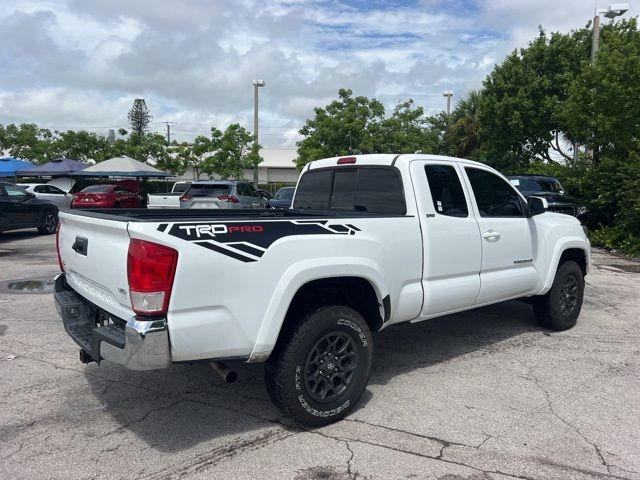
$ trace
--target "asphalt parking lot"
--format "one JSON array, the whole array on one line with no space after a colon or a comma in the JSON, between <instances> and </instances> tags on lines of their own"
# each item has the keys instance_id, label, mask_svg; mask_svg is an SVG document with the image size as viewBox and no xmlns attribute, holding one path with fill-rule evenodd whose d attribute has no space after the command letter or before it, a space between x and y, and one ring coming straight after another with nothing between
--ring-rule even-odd
<instances>
[{"instance_id":1,"label":"asphalt parking lot","mask_svg":"<svg viewBox=\"0 0 640 480\"><path fill-rule=\"evenodd\" d=\"M81 365L76 345L67 337L55 313L51 294L37 292L57 271L54 236L43 237L27 230L0 234L0 479L136 478L153 479L255 478L266 479L426 478L443 480L524 479L640 478L640 264L597 251L588 277L585 304L577 328L561 333L543 331L536 325L529 304L513 302L416 324L396 326L374 336L376 350L373 375L359 409L342 422L317 430L302 430L287 423L269 401L263 384L261 365L240 365L238 383L224 385L206 365L179 365L157 372L130 372L112 365Z\"/></svg>"}]
</instances>

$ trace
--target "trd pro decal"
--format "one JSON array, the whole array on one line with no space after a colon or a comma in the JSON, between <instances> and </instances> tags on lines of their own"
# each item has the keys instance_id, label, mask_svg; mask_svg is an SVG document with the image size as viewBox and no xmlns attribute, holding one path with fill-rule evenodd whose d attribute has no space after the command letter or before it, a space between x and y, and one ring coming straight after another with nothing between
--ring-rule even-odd
<instances>
[{"instance_id":1,"label":"trd pro decal","mask_svg":"<svg viewBox=\"0 0 640 480\"><path fill-rule=\"evenodd\" d=\"M354 235L360 229L350 224L335 224L325 220L292 220L288 221L250 222L226 222L161 224L157 230L244 262L253 262L258 260L275 241L284 237L299 235L325 235L329 234Z\"/></svg>"}]
</instances>

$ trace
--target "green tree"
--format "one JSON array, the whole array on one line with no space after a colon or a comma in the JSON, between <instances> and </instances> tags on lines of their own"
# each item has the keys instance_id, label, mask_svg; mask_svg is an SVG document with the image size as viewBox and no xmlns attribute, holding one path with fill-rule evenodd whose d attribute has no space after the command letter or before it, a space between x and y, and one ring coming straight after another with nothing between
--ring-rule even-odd
<instances>
[{"instance_id":1,"label":"green tree","mask_svg":"<svg viewBox=\"0 0 640 480\"><path fill-rule=\"evenodd\" d=\"M471 90L466 98L459 100L454 110L451 115L450 123L446 133L447 139L455 149L455 153L458 157L469 158L474 155L478 156L477 150L481 148L480 125L479 113L481 98L481 92L476 90Z\"/></svg>"},{"instance_id":2,"label":"green tree","mask_svg":"<svg viewBox=\"0 0 640 480\"><path fill-rule=\"evenodd\" d=\"M53 157L65 157L82 161L92 160L99 161L106 159L109 151L108 141L105 137L101 137L92 132L88 132L83 130L77 131L68 130L63 132L55 132L55 138L52 142L51 147L51 152Z\"/></svg>"},{"instance_id":3,"label":"green tree","mask_svg":"<svg viewBox=\"0 0 640 480\"><path fill-rule=\"evenodd\" d=\"M211 175L216 174L223 178L242 178L244 174L244 170L253 168L255 162L259 163L260 159L259 154L254 147L253 142L254 138L252 134L238 124L231 124L227 128L221 135L219 130L212 128L212 137L209 151L213 153L205 158L203 171Z\"/></svg>"},{"instance_id":4,"label":"green tree","mask_svg":"<svg viewBox=\"0 0 640 480\"><path fill-rule=\"evenodd\" d=\"M621 21L602 27L600 48L593 64L586 63L569 88L569 97L564 106L564 117L575 136L581 143L589 146L595 162L602 156L613 156L626 159L630 151L638 151L640 139L640 34L636 18L626 21Z\"/></svg>"},{"instance_id":5,"label":"green tree","mask_svg":"<svg viewBox=\"0 0 640 480\"><path fill-rule=\"evenodd\" d=\"M324 108L318 107L314 109L314 118L308 119L299 133L305 138L297 143L299 153L295 163L300 168L310 161L322 158L359 152L368 145L373 144L370 140L370 127L378 123L383 119L385 111L384 106L377 100L362 96L352 97L352 89L340 89L338 93L339 99L332 102Z\"/></svg>"},{"instance_id":6,"label":"green tree","mask_svg":"<svg viewBox=\"0 0 640 480\"><path fill-rule=\"evenodd\" d=\"M417 152L434 153L442 148L440 135L437 130L440 126L438 118L426 116L423 107L414 107L414 101L410 99L396 105L391 116L370 123L367 135L363 140L363 148L371 152L382 153L413 153Z\"/></svg>"},{"instance_id":7,"label":"green tree","mask_svg":"<svg viewBox=\"0 0 640 480\"><path fill-rule=\"evenodd\" d=\"M45 163L56 157L52 150L52 145L54 141L54 134L48 129L40 128L34 124L9 124L8 126L0 125L0 147L4 150L9 150L9 154L14 157L28 160L38 163Z\"/></svg>"},{"instance_id":8,"label":"green tree","mask_svg":"<svg viewBox=\"0 0 640 480\"><path fill-rule=\"evenodd\" d=\"M558 33L546 34L541 28L538 37L529 43L527 47L513 52L501 64L497 65L485 81L479 108L480 135L485 143L491 163L501 168L519 169L528 164L532 159L537 158L553 161L550 150L565 159L571 161L571 155L563 147L563 140L572 141L574 137L564 113L564 104L567 99L570 85L589 57L591 36L589 28L572 31L568 34Z\"/></svg>"},{"instance_id":9,"label":"green tree","mask_svg":"<svg viewBox=\"0 0 640 480\"><path fill-rule=\"evenodd\" d=\"M150 123L153 118L148 108L144 99L135 99L132 107L128 113L128 120L133 134L142 137L146 132Z\"/></svg>"}]
</instances>

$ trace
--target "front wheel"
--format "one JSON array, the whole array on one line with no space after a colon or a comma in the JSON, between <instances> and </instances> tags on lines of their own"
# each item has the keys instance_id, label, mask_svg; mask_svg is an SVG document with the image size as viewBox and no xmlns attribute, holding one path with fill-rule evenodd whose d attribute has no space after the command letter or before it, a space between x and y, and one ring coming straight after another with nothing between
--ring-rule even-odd
<instances>
[{"instance_id":1,"label":"front wheel","mask_svg":"<svg viewBox=\"0 0 640 480\"><path fill-rule=\"evenodd\" d=\"M548 329L559 331L568 330L576 325L583 301L584 289L584 278L582 270L578 264L572 261L567 261L559 266L552 286L548 293L533 299L534 312L540 325Z\"/></svg>"},{"instance_id":2,"label":"front wheel","mask_svg":"<svg viewBox=\"0 0 640 480\"><path fill-rule=\"evenodd\" d=\"M37 228L40 234L49 235L55 233L57 228L58 220L57 214L52 210L48 210L43 213L40 224Z\"/></svg>"},{"instance_id":3,"label":"front wheel","mask_svg":"<svg viewBox=\"0 0 640 480\"><path fill-rule=\"evenodd\" d=\"M318 427L340 420L351 411L360 399L369 379L373 350L371 334L365 321L359 313L345 306L327 306L318 309L305 316L282 340L265 365L265 379L268 392L273 402L287 415L301 424L312 427Z\"/></svg>"}]
</instances>

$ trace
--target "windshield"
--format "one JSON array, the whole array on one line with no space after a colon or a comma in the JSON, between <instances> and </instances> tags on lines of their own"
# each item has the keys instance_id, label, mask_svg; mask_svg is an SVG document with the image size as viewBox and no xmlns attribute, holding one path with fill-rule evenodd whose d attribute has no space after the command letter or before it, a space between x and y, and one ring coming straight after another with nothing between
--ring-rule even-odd
<instances>
[{"instance_id":1,"label":"windshield","mask_svg":"<svg viewBox=\"0 0 640 480\"><path fill-rule=\"evenodd\" d=\"M521 192L533 193L540 192L564 193L564 189L558 180L552 177L510 177L510 182Z\"/></svg>"},{"instance_id":2,"label":"windshield","mask_svg":"<svg viewBox=\"0 0 640 480\"><path fill-rule=\"evenodd\" d=\"M279 200L291 200L293 197L294 192L295 188L293 187L289 187L285 188L280 188L274 196L274 199Z\"/></svg>"}]
</instances>

